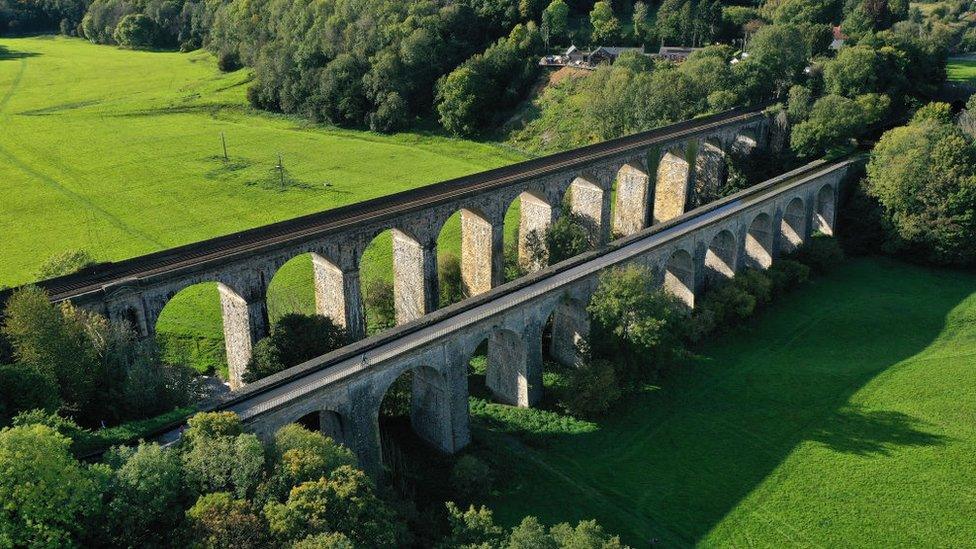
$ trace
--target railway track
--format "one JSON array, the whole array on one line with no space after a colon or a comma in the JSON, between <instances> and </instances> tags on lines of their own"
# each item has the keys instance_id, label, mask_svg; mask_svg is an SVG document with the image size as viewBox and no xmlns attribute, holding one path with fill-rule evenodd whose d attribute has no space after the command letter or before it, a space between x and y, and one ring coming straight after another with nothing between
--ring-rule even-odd
<instances>
[{"instance_id":1,"label":"railway track","mask_svg":"<svg viewBox=\"0 0 976 549\"><path fill-rule=\"evenodd\" d=\"M270 247L299 242L363 222L376 221L411 210L417 210L444 202L580 166L635 149L703 133L729 124L759 119L765 106L747 109L737 109L698 119L686 121L641 133L413 189L390 195L153 253L121 261L98 264L71 275L38 282L55 301L72 299L99 292L109 285L201 266L210 263L259 252Z\"/></svg>"}]
</instances>

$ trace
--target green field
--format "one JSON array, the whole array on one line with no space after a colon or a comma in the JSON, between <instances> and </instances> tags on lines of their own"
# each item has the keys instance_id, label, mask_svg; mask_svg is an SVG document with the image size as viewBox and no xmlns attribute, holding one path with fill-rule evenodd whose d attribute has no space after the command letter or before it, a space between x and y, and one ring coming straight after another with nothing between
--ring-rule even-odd
<instances>
[{"instance_id":1,"label":"green field","mask_svg":"<svg viewBox=\"0 0 976 549\"><path fill-rule=\"evenodd\" d=\"M925 269L884 259L858 259L786 297L739 330L708 344L694 363L658 389L626 402L606 419L593 423L541 421L551 430L544 435L507 435L499 432L526 422L535 411L520 411L497 423L500 414L475 410L479 447L508 465L497 476L496 492L489 502L503 522L512 523L529 513L548 523L593 518L637 548L657 537L663 546L764 547L972 547L976 535L976 274Z\"/></svg>"},{"instance_id":2,"label":"green field","mask_svg":"<svg viewBox=\"0 0 976 549\"><path fill-rule=\"evenodd\" d=\"M951 82L971 82L976 81L976 58L948 58L946 67L947 73L947 79Z\"/></svg>"},{"instance_id":3,"label":"green field","mask_svg":"<svg viewBox=\"0 0 976 549\"><path fill-rule=\"evenodd\" d=\"M246 105L247 70L220 74L211 55L202 51L190 53L129 51L64 37L0 38L0 251L0 285L16 285L34 280L38 267L56 252L85 249L101 261L117 260L371 198L521 160L520 154L497 146L414 132L390 136L310 125L298 119L256 112ZM222 346L216 287L202 284L182 292L160 319L159 331L198 340L202 363L212 362ZM311 306L311 264L307 258L289 263L272 281L272 308L308 310ZM380 238L363 263L380 277L389 264L389 240ZM446 248L457 248L457 222L445 229ZM275 167L280 153L287 177L283 187ZM229 159L222 158L221 134L226 138Z\"/></svg>"}]
</instances>

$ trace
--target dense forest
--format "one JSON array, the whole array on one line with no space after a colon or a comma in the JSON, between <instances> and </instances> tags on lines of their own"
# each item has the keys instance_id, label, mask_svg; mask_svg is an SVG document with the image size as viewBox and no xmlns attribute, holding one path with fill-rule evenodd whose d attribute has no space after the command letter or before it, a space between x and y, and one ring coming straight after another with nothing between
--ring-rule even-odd
<instances>
[{"instance_id":1,"label":"dense forest","mask_svg":"<svg viewBox=\"0 0 976 549\"><path fill-rule=\"evenodd\" d=\"M215 54L223 71L248 66L254 71L248 97L255 108L298 115L313 121L385 132L423 126L435 118L449 134L471 136L496 131L528 96L528 91L539 78L538 55L571 44L644 46L649 53L661 45L711 46L681 66L643 56L604 69L561 90L594 115L597 130L588 135L562 135L551 144L538 142L531 128L513 141L535 140L526 148L542 150L583 144L730 107L786 98L792 85L803 85L816 97L823 93L822 82L830 63L833 26L839 26L862 57L871 55L896 72L884 71L884 77L937 86L943 78L936 73L947 50L968 48L973 33L951 22L966 10L962 1L924 17L904 0L774 0L757 7L702 0L663 0L660 4L628 1L542 0L425 0L418 2L327 0L317 2L273 0L0 0L0 33L58 32L125 47L190 50L205 47ZM873 86L900 91L908 84L886 83ZM558 101L542 98L547 108ZM624 108L626 119L614 115Z\"/></svg>"}]
</instances>

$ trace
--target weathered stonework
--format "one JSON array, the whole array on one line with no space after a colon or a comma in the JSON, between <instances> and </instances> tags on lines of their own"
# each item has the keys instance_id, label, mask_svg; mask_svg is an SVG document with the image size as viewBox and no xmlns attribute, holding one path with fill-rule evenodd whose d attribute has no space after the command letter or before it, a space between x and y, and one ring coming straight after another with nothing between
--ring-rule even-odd
<instances>
[{"instance_id":1,"label":"weathered stonework","mask_svg":"<svg viewBox=\"0 0 976 549\"><path fill-rule=\"evenodd\" d=\"M655 224L665 222L684 213L686 206L689 192L690 174L689 164L685 157L684 144L665 151L658 163L653 210L653 220Z\"/></svg>"},{"instance_id":2,"label":"weathered stonework","mask_svg":"<svg viewBox=\"0 0 976 549\"><path fill-rule=\"evenodd\" d=\"M493 284L493 266L495 259L493 252L495 244L495 231L490 221L480 214L464 208L461 212L461 274L463 288L466 296L473 296L487 291L497 284Z\"/></svg>"},{"instance_id":3,"label":"weathered stonework","mask_svg":"<svg viewBox=\"0 0 976 549\"><path fill-rule=\"evenodd\" d=\"M640 231L647 227L650 208L650 178L640 165L626 164L618 171L613 226L613 233L618 236L627 236Z\"/></svg>"},{"instance_id":4,"label":"weathered stonework","mask_svg":"<svg viewBox=\"0 0 976 549\"><path fill-rule=\"evenodd\" d=\"M418 318L436 309L437 288L436 248L433 244L423 245L402 231L393 229L394 298L397 324L402 324Z\"/></svg>"}]
</instances>

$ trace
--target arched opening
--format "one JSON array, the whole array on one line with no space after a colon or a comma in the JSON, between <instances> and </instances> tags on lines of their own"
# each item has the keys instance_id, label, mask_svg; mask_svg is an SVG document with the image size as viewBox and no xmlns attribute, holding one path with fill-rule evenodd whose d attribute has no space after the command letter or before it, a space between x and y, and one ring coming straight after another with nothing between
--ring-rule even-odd
<instances>
[{"instance_id":1,"label":"arched opening","mask_svg":"<svg viewBox=\"0 0 976 549\"><path fill-rule=\"evenodd\" d=\"M723 230L713 237L705 256L705 279L706 287L713 287L733 277L735 273L735 266L736 244L735 238L729 230Z\"/></svg>"},{"instance_id":2,"label":"arched opening","mask_svg":"<svg viewBox=\"0 0 976 549\"><path fill-rule=\"evenodd\" d=\"M403 371L388 387L380 404L378 418L382 463L389 473L394 484L402 493L414 496L419 487L412 480L418 476L415 472L419 467L426 467L438 453L447 453L455 451L452 427L448 384L443 374L428 366L420 366Z\"/></svg>"},{"instance_id":3,"label":"arched opening","mask_svg":"<svg viewBox=\"0 0 976 549\"><path fill-rule=\"evenodd\" d=\"M614 239L639 232L648 226L650 199L650 178L643 167L634 163L629 163L622 166L618 171L612 192L612 230Z\"/></svg>"},{"instance_id":4,"label":"arched opening","mask_svg":"<svg viewBox=\"0 0 976 549\"><path fill-rule=\"evenodd\" d=\"M579 176L573 180L566 193L565 201L568 205L568 211L573 214L574 222L578 223L586 230L591 248L595 247L604 241L605 237L604 221L610 217L610 200L605 200L604 191L595 178L590 176Z\"/></svg>"},{"instance_id":5,"label":"arched opening","mask_svg":"<svg viewBox=\"0 0 976 549\"><path fill-rule=\"evenodd\" d=\"M747 263L746 267L758 269L767 269L772 263L772 247L773 237L770 216L765 213L761 213L754 218L747 232L745 244L745 251Z\"/></svg>"},{"instance_id":6,"label":"arched opening","mask_svg":"<svg viewBox=\"0 0 976 549\"><path fill-rule=\"evenodd\" d=\"M182 289L169 299L155 320L150 320L155 327L156 337L167 359L190 364L203 374L215 373L229 384L231 389L236 389L243 385L242 378L251 356L253 344L267 333L267 312L263 301L249 302L227 285L220 283L200 283Z\"/></svg>"},{"instance_id":7,"label":"arched opening","mask_svg":"<svg viewBox=\"0 0 976 549\"><path fill-rule=\"evenodd\" d=\"M312 411L311 412L297 419L294 423L298 424L310 431L319 432L340 444L347 445L346 423L343 417L337 412L330 410Z\"/></svg>"},{"instance_id":8,"label":"arched opening","mask_svg":"<svg viewBox=\"0 0 976 549\"><path fill-rule=\"evenodd\" d=\"M225 382L229 379L220 291L216 282L205 282L186 287L168 299L159 314L156 320L148 319L155 333L155 338L167 362L188 364L198 372L205 375L215 375Z\"/></svg>"},{"instance_id":9,"label":"arched opening","mask_svg":"<svg viewBox=\"0 0 976 549\"><path fill-rule=\"evenodd\" d=\"M273 325L283 316L290 313L309 315L317 313L316 276L311 253L306 253L295 257L283 264L275 273L268 285L267 296L267 303L270 323Z\"/></svg>"},{"instance_id":10,"label":"arched opening","mask_svg":"<svg viewBox=\"0 0 976 549\"><path fill-rule=\"evenodd\" d=\"M790 253L803 244L806 228L806 219L803 202L800 198L795 198L789 202L784 212L781 224L781 231L780 250L784 253Z\"/></svg>"},{"instance_id":11,"label":"arched opening","mask_svg":"<svg viewBox=\"0 0 976 549\"><path fill-rule=\"evenodd\" d=\"M586 306L583 302L566 296L558 302L550 315L544 328L542 339L544 362L556 362L567 367L574 367L578 365L579 359L579 344L589 335L590 321Z\"/></svg>"},{"instance_id":12,"label":"arched opening","mask_svg":"<svg viewBox=\"0 0 976 549\"><path fill-rule=\"evenodd\" d=\"M496 228L485 214L474 208L463 208L450 217L441 229L437 243L438 257L439 305L444 306L487 291L501 283L502 266L499 258L495 258L496 250L501 248L501 227Z\"/></svg>"},{"instance_id":13,"label":"arched opening","mask_svg":"<svg viewBox=\"0 0 976 549\"><path fill-rule=\"evenodd\" d=\"M833 187L829 185L824 185L818 192L816 200L815 219L816 230L825 235L833 235L834 231L835 213L835 195Z\"/></svg>"},{"instance_id":14,"label":"arched opening","mask_svg":"<svg viewBox=\"0 0 976 549\"><path fill-rule=\"evenodd\" d=\"M400 229L389 229L378 234L365 249L360 260L360 275L368 335L373 334L396 325L414 320L435 309L436 299L436 273L435 244L423 245L411 235Z\"/></svg>"},{"instance_id":15,"label":"arched opening","mask_svg":"<svg viewBox=\"0 0 976 549\"><path fill-rule=\"evenodd\" d=\"M683 214L686 210L690 172L690 166L688 160L688 147L683 144L671 148L663 152L658 163L654 195L653 224L661 223Z\"/></svg>"},{"instance_id":16,"label":"arched opening","mask_svg":"<svg viewBox=\"0 0 976 549\"><path fill-rule=\"evenodd\" d=\"M529 190L521 193L509 206L505 214L503 239L504 255L504 281L510 281L522 275L540 270L548 265L548 254L545 243L547 234L553 222L553 208L542 192Z\"/></svg>"},{"instance_id":17,"label":"arched opening","mask_svg":"<svg viewBox=\"0 0 976 549\"><path fill-rule=\"evenodd\" d=\"M686 250L677 250L668 259L665 270L664 285L665 289L677 297L690 308L694 307L695 292L694 291L694 278L695 276L692 256Z\"/></svg>"},{"instance_id":18,"label":"arched opening","mask_svg":"<svg viewBox=\"0 0 976 549\"><path fill-rule=\"evenodd\" d=\"M700 143L695 160L695 185L690 197L688 209L690 210L709 203L721 197L725 184L727 168L725 154L719 141L715 139L709 139Z\"/></svg>"},{"instance_id":19,"label":"arched opening","mask_svg":"<svg viewBox=\"0 0 976 549\"><path fill-rule=\"evenodd\" d=\"M740 131L736 136L732 145L732 150L733 154L743 156L750 154L758 147L759 142L758 135L755 129L751 128L747 128Z\"/></svg>"}]
</instances>

